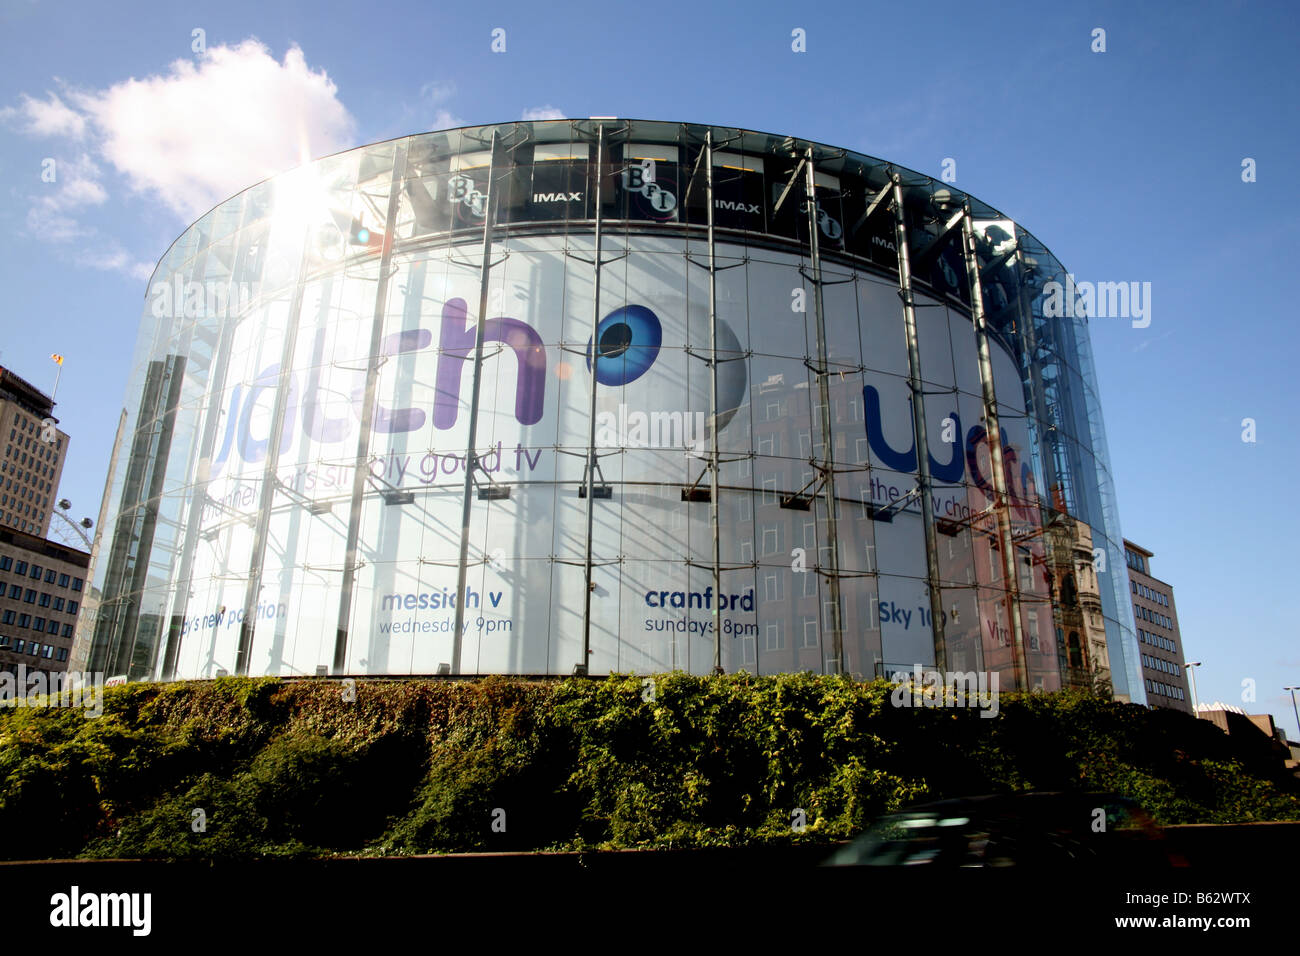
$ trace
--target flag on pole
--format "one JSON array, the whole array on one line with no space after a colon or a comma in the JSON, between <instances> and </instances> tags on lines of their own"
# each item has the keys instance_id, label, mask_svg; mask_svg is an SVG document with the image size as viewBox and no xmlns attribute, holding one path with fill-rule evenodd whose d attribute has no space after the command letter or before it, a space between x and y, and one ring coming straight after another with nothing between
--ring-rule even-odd
<instances>
[{"instance_id":1,"label":"flag on pole","mask_svg":"<svg viewBox=\"0 0 1300 956\"><path fill-rule=\"evenodd\" d=\"M60 366L63 364L64 358L61 354L51 354L51 358L56 364Z\"/></svg>"}]
</instances>

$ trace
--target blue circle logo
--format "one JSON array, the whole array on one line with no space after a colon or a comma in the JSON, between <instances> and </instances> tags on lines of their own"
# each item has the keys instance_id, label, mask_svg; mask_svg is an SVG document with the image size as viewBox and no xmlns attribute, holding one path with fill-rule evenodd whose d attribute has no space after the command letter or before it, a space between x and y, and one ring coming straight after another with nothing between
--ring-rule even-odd
<instances>
[{"instance_id":1,"label":"blue circle logo","mask_svg":"<svg viewBox=\"0 0 1300 956\"><path fill-rule=\"evenodd\" d=\"M606 316L597 327L597 340L596 379L601 385L612 386L626 385L642 376L656 360L662 341L662 327L656 315L648 308L638 305L631 305L617 309ZM589 371L592 364L592 344L589 339L587 350L587 364Z\"/></svg>"}]
</instances>

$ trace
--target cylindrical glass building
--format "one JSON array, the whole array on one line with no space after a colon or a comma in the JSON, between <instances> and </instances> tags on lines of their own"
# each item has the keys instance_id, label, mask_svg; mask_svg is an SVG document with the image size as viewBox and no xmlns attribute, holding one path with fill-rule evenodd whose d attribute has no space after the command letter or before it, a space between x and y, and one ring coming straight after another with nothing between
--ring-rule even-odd
<instances>
[{"instance_id":1,"label":"cylindrical glass building","mask_svg":"<svg viewBox=\"0 0 1300 956\"><path fill-rule=\"evenodd\" d=\"M520 122L417 135L336 154L257 185L216 207L176 240L149 285L74 657L84 668L141 680L243 674L433 674L808 670L874 676L914 667L999 672L1003 689L1111 684L1117 697L1145 702L1086 318L1059 303L1066 271L1034 237L991 207L926 176L870 157L790 137L686 123L596 119Z\"/></svg>"}]
</instances>

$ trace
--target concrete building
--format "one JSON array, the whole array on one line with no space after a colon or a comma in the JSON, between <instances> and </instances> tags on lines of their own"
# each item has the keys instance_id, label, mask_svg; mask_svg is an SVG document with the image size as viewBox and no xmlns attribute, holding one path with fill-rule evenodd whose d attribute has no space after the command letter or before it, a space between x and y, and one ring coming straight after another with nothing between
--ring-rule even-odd
<instances>
[{"instance_id":1,"label":"concrete building","mask_svg":"<svg viewBox=\"0 0 1300 956\"><path fill-rule=\"evenodd\" d=\"M1277 726L1271 714L1249 714L1241 707L1217 701L1211 704L1200 704L1196 715L1203 720L1208 720L1226 734L1233 736L1258 753L1262 758L1282 760L1290 770L1294 768L1295 756L1294 746L1289 743L1283 730Z\"/></svg>"},{"instance_id":2,"label":"concrete building","mask_svg":"<svg viewBox=\"0 0 1300 956\"><path fill-rule=\"evenodd\" d=\"M3 444L3 455L0 459L0 526L43 538L48 535L60 477L69 444L68 435L60 430L53 415L53 399L7 368L0 367L0 440Z\"/></svg>"},{"instance_id":3,"label":"concrete building","mask_svg":"<svg viewBox=\"0 0 1300 956\"><path fill-rule=\"evenodd\" d=\"M19 665L24 665L28 676L36 672L57 673L66 671L77 618L82 600L90 554L29 534L0 528L0 671L17 674Z\"/></svg>"},{"instance_id":4,"label":"concrete building","mask_svg":"<svg viewBox=\"0 0 1300 956\"><path fill-rule=\"evenodd\" d=\"M1150 706L1178 709L1192 714L1192 700L1187 688L1188 681L1172 586L1150 575L1149 561L1154 553L1126 539L1124 545L1142 666L1142 673Z\"/></svg>"}]
</instances>

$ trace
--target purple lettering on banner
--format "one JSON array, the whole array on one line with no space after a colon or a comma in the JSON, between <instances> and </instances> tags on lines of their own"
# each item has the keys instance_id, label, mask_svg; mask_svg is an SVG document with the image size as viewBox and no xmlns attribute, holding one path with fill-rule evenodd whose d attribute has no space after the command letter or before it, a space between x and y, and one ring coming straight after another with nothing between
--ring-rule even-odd
<instances>
[{"instance_id":1,"label":"purple lettering on banner","mask_svg":"<svg viewBox=\"0 0 1300 956\"><path fill-rule=\"evenodd\" d=\"M988 476L984 475L979 466L977 454L980 443L988 444L988 434L986 428L977 425L972 428L967 439L966 460L971 482L992 499L996 498L995 491ZM999 432L1004 456L1004 475L1007 480L1008 505L1019 513L1022 507L1027 513L1026 517L1035 517L1031 503L1017 500L1011 476L1010 466L1012 461L1017 460L1017 455L1009 443L1005 429L1000 428ZM990 468L992 463L990 451Z\"/></svg>"},{"instance_id":2,"label":"purple lettering on banner","mask_svg":"<svg viewBox=\"0 0 1300 956\"><path fill-rule=\"evenodd\" d=\"M1005 438L1005 431L1002 431L1003 437L1004 474L1011 508L1015 515L1026 520L1031 520L1035 517L1033 507L1033 501L1028 496L1023 480L1024 471L1014 466L1019 460L1018 452L1014 447L1007 444ZM1022 478L1020 490L1017 494L1015 476L1019 472Z\"/></svg>"},{"instance_id":3,"label":"purple lettering on banner","mask_svg":"<svg viewBox=\"0 0 1300 956\"><path fill-rule=\"evenodd\" d=\"M275 363L262 370L250 389L240 418L239 433L239 453L245 462L258 463L266 458L269 439L253 439L251 435L251 417L261 392L272 388L277 384L280 374L280 364ZM291 372L288 377L289 392L286 404L279 454L287 454L292 442L292 431L291 424L297 415L297 389L294 377Z\"/></svg>"},{"instance_id":4,"label":"purple lettering on banner","mask_svg":"<svg viewBox=\"0 0 1300 956\"><path fill-rule=\"evenodd\" d=\"M957 485L967 474L972 484L991 497L995 495L990 479L982 470L978 458L979 445L988 443L987 430L981 425L974 425L964 437L964 443L955 443L950 460L946 463L940 462L930 455L931 476L935 482ZM914 473L917 467L914 436L906 452L891 448L883 434L880 396L876 388L867 384L863 389L866 432L870 447L881 464L894 471ZM1035 520L1037 499L1031 466L1027 461L1021 466L1018 450L1009 444L1006 429L1000 429L1009 506L1016 515L1027 520ZM961 421L955 410L951 414L957 434L961 436Z\"/></svg>"},{"instance_id":5,"label":"purple lettering on banner","mask_svg":"<svg viewBox=\"0 0 1300 956\"><path fill-rule=\"evenodd\" d=\"M951 443L952 451L949 462L945 464L939 462L930 454L930 467L932 480L940 482L954 484L961 481L964 472L961 419L955 410L948 416L953 419L955 431L958 440ZM933 433L927 432L927 439Z\"/></svg>"},{"instance_id":6,"label":"purple lettering on banner","mask_svg":"<svg viewBox=\"0 0 1300 956\"><path fill-rule=\"evenodd\" d=\"M237 412L240 404L241 390L241 385L237 383L233 388L230 404L226 414L227 421L224 435L219 453L212 463L210 477L215 478L219 476L223 469L233 443L238 415Z\"/></svg>"},{"instance_id":7,"label":"purple lettering on banner","mask_svg":"<svg viewBox=\"0 0 1300 956\"><path fill-rule=\"evenodd\" d=\"M917 471L916 443L914 433L910 447L904 453L891 448L884 437L879 393L873 386L867 385L863 388L867 436L870 445L883 465L891 470L907 473ZM932 480L945 483L960 483L963 473L962 451L959 442L955 442L950 459L947 463L938 462L931 453L929 459ZM961 437L961 424L959 416L955 410L950 416L954 421L957 436Z\"/></svg>"},{"instance_id":8,"label":"purple lettering on banner","mask_svg":"<svg viewBox=\"0 0 1300 956\"><path fill-rule=\"evenodd\" d=\"M866 424L865 425L870 447L874 450L881 464L892 470L905 473L916 471L915 437L906 452L895 451L884 438L879 393L873 386L867 385L863 388Z\"/></svg>"},{"instance_id":9,"label":"purple lettering on banner","mask_svg":"<svg viewBox=\"0 0 1300 956\"><path fill-rule=\"evenodd\" d=\"M520 424L531 425L539 421L543 412L547 360L540 335L528 324L516 319L503 317L486 320L483 324L484 341L501 342L513 350L518 362L515 414ZM437 364L434 426L443 430L453 427L458 417L462 373L475 346L476 327L467 327L467 307L464 299L452 298L444 304L439 341L440 351Z\"/></svg>"},{"instance_id":10,"label":"purple lettering on banner","mask_svg":"<svg viewBox=\"0 0 1300 956\"><path fill-rule=\"evenodd\" d=\"M316 400L320 392L320 380L321 370L324 363L324 342L325 332L322 328L317 333L313 349L312 366L308 374L306 394L303 403L303 422L305 431L310 438L320 443L331 443L343 440L350 430L350 420L346 417L334 419L326 418L320 411ZM291 423L287 420L285 424L286 430Z\"/></svg>"},{"instance_id":11,"label":"purple lettering on banner","mask_svg":"<svg viewBox=\"0 0 1300 956\"><path fill-rule=\"evenodd\" d=\"M991 499L995 497L993 488L980 469L977 457L978 444L987 440L987 430L981 425L975 425L967 436L966 451L966 459L967 469L973 484L988 495Z\"/></svg>"},{"instance_id":12,"label":"purple lettering on banner","mask_svg":"<svg viewBox=\"0 0 1300 956\"><path fill-rule=\"evenodd\" d=\"M389 410L376 400L373 430L382 433L400 433L418 430L424 425L426 418L425 411L412 408ZM413 352L427 348L432 341L432 334L426 329L414 329L391 334L383 339L380 354L387 358L403 352ZM354 392L354 400L358 405L364 400L364 389L359 389Z\"/></svg>"}]
</instances>

